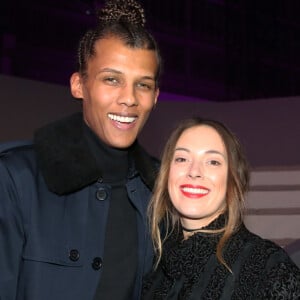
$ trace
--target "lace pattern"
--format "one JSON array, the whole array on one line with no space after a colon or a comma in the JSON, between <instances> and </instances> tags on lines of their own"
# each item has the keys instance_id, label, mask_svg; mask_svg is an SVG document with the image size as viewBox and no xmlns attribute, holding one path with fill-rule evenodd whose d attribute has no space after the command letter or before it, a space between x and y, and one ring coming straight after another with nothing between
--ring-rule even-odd
<instances>
[{"instance_id":1,"label":"lace pattern","mask_svg":"<svg viewBox=\"0 0 300 300\"><path fill-rule=\"evenodd\" d=\"M143 295L152 289L153 300L172 299L202 299L251 299L255 300L262 299L300 299L300 270L280 247L270 241L262 239L249 231L242 225L238 232L233 235L224 250L224 259L235 274L231 274L222 264L217 261L215 251L220 235L197 233L185 241L182 234L173 233L165 244L159 269L154 273L150 274L144 282ZM225 221L224 215L220 217L209 225L206 229L221 229ZM210 265L210 274L203 272L209 261ZM177 293L175 298L169 293ZM202 283L207 281L207 285Z\"/></svg>"}]
</instances>

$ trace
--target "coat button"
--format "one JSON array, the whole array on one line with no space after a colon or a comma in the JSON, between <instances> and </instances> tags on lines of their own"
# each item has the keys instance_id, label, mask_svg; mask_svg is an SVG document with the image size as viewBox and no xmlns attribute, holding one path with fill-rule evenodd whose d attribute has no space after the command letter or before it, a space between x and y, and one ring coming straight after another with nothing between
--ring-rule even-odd
<instances>
[{"instance_id":1,"label":"coat button","mask_svg":"<svg viewBox=\"0 0 300 300\"><path fill-rule=\"evenodd\" d=\"M76 261L79 259L80 255L78 250L77 249L73 249L71 250L70 250L69 254L69 258L70 260L75 262Z\"/></svg>"},{"instance_id":2,"label":"coat button","mask_svg":"<svg viewBox=\"0 0 300 300\"><path fill-rule=\"evenodd\" d=\"M92 266L94 270L99 270L102 266L102 259L100 257L96 257L93 259Z\"/></svg>"},{"instance_id":3,"label":"coat button","mask_svg":"<svg viewBox=\"0 0 300 300\"><path fill-rule=\"evenodd\" d=\"M103 188L99 188L96 193L96 196L98 200L102 201L106 199L107 197L107 191Z\"/></svg>"}]
</instances>

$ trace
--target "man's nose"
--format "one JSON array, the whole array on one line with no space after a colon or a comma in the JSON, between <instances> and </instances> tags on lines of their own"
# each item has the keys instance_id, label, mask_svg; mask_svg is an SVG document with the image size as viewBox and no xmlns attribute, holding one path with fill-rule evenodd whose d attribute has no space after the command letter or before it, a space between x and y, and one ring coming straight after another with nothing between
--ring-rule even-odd
<instances>
[{"instance_id":1,"label":"man's nose","mask_svg":"<svg viewBox=\"0 0 300 300\"><path fill-rule=\"evenodd\" d=\"M136 95L134 86L128 84L128 85L123 85L121 93L119 97L119 104L123 104L130 107L130 106L134 106L138 105L138 101Z\"/></svg>"}]
</instances>

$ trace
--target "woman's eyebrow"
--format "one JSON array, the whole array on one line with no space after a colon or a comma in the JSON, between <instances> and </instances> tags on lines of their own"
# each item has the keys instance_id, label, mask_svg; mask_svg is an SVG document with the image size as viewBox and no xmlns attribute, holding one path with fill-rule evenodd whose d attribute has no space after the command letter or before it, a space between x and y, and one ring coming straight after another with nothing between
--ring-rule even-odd
<instances>
[{"instance_id":1,"label":"woman's eyebrow","mask_svg":"<svg viewBox=\"0 0 300 300\"><path fill-rule=\"evenodd\" d=\"M175 151L181 151L190 152L190 150L186 148L182 147L179 147L175 148Z\"/></svg>"},{"instance_id":2,"label":"woman's eyebrow","mask_svg":"<svg viewBox=\"0 0 300 300\"><path fill-rule=\"evenodd\" d=\"M224 154L221 152L217 150L211 149L212 150L207 150L203 153L208 154L216 154L220 155L225 158L226 158L225 154ZM176 150L174 151L184 151L190 153L188 152L192 152L187 148L183 147L178 147L174 149Z\"/></svg>"}]
</instances>

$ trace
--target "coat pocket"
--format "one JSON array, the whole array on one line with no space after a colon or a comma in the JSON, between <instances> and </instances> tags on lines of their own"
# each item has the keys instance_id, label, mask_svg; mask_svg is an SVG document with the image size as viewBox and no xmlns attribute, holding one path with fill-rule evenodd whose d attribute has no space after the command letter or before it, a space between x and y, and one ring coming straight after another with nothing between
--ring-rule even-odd
<instances>
[{"instance_id":1,"label":"coat pocket","mask_svg":"<svg viewBox=\"0 0 300 300\"><path fill-rule=\"evenodd\" d=\"M44 241L38 245L27 245L24 250L22 260L27 261L37 262L56 265L70 267L80 267L83 265L82 258L82 252L79 247L62 245L58 243L53 243Z\"/></svg>"}]
</instances>

